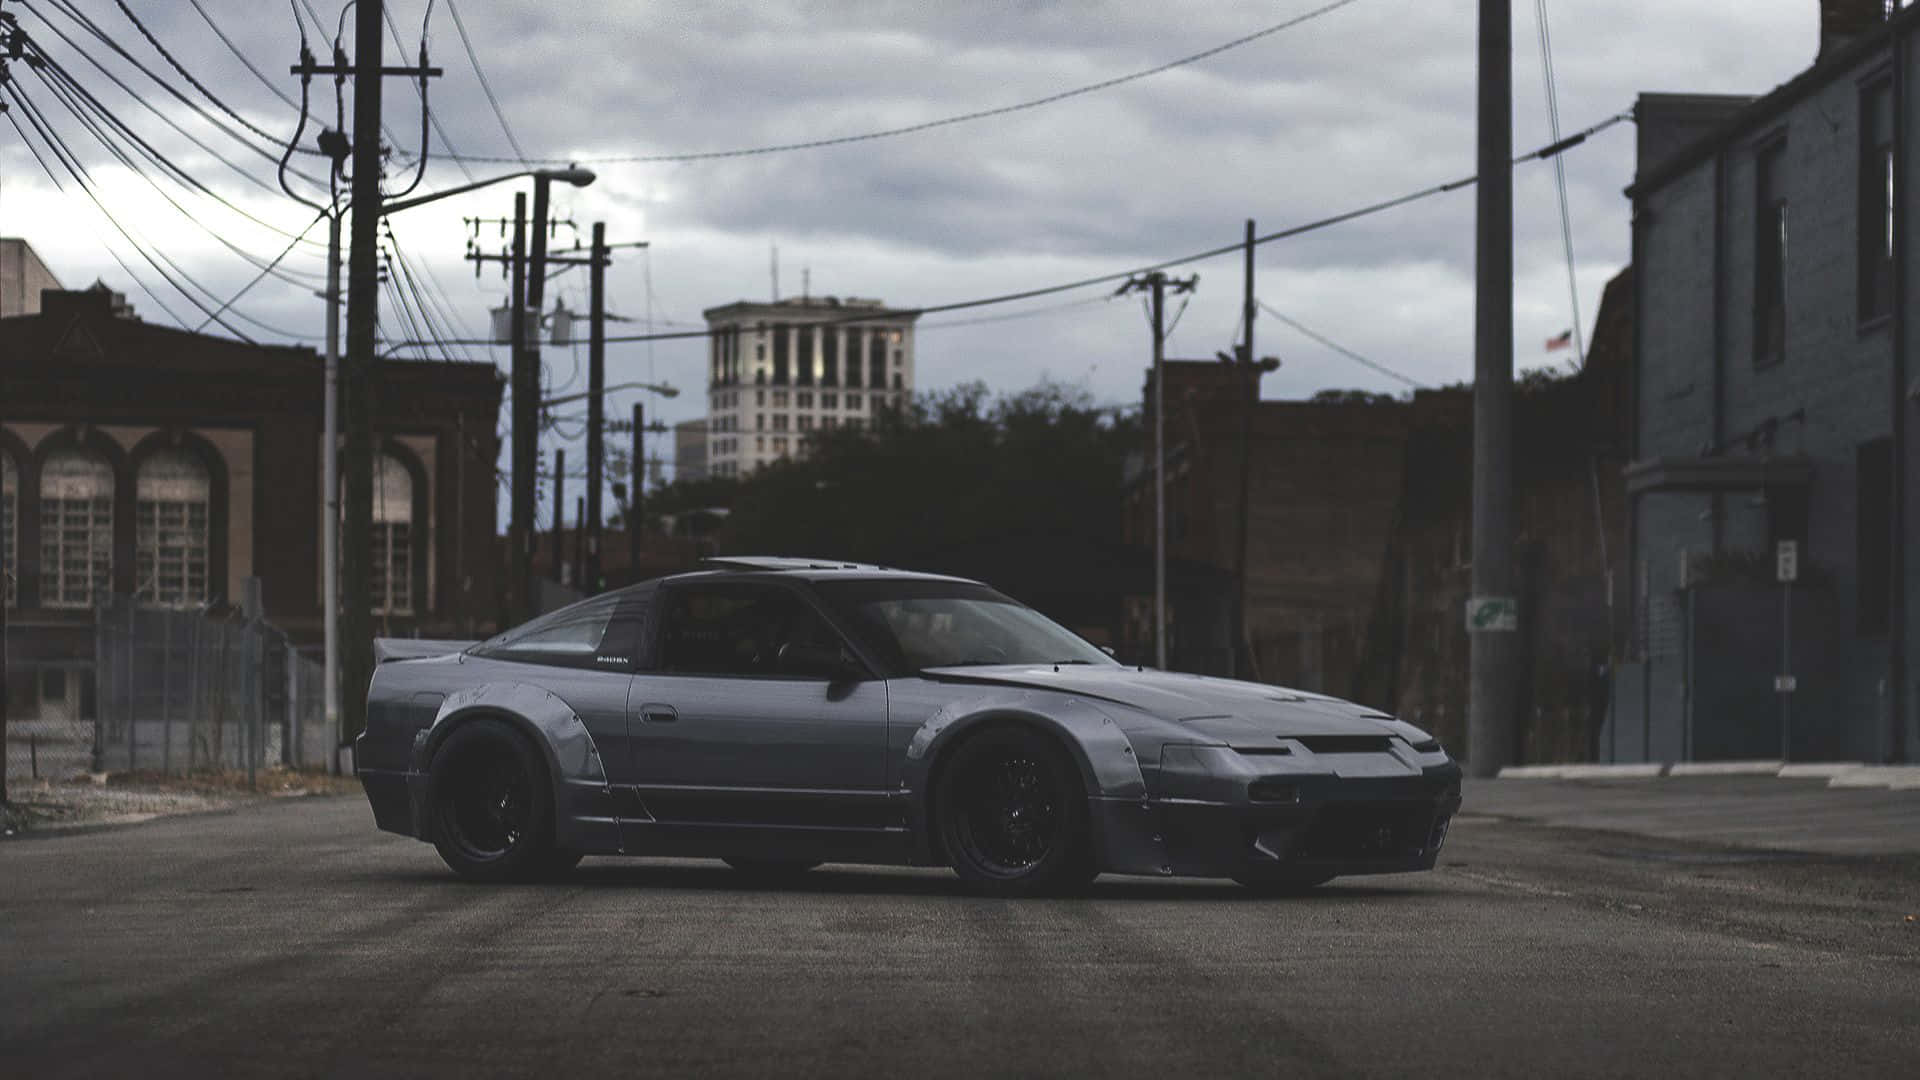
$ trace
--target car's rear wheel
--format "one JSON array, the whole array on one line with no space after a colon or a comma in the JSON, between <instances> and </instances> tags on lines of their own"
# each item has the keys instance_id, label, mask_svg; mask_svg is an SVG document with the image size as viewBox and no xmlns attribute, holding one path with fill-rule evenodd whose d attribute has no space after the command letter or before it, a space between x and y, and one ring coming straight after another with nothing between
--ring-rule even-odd
<instances>
[{"instance_id":1,"label":"car's rear wheel","mask_svg":"<svg viewBox=\"0 0 1920 1080\"><path fill-rule=\"evenodd\" d=\"M728 866L754 881L769 884L791 881L820 865L817 861L785 860L739 857L726 857L722 859Z\"/></svg>"},{"instance_id":2,"label":"car's rear wheel","mask_svg":"<svg viewBox=\"0 0 1920 1080\"><path fill-rule=\"evenodd\" d=\"M1335 875L1239 875L1234 880L1260 896L1291 896L1304 894L1331 880Z\"/></svg>"},{"instance_id":3,"label":"car's rear wheel","mask_svg":"<svg viewBox=\"0 0 1920 1080\"><path fill-rule=\"evenodd\" d=\"M429 801L435 847L448 866L465 879L484 882L532 881L570 868L579 856L555 848L551 781L544 763L523 735L502 720L482 717L456 728L436 755L430 770Z\"/></svg>"},{"instance_id":4,"label":"car's rear wheel","mask_svg":"<svg viewBox=\"0 0 1920 1080\"><path fill-rule=\"evenodd\" d=\"M961 879L976 892L1001 896L1031 896L1081 888L1093 875L1086 796L1077 768L1055 742L1030 729L1009 726L993 728L969 738L954 750L935 789L935 816L946 854Z\"/></svg>"}]
</instances>

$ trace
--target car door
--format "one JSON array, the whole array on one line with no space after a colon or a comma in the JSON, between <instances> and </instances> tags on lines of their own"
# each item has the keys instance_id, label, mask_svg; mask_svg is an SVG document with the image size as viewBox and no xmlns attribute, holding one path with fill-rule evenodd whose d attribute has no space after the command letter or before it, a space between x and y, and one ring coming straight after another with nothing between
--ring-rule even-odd
<instances>
[{"instance_id":1,"label":"car door","mask_svg":"<svg viewBox=\"0 0 1920 1080\"><path fill-rule=\"evenodd\" d=\"M770 581L693 582L663 584L655 606L658 622L648 668L634 679L628 713L628 771L651 820L668 822L834 828L883 827L886 822L887 685L861 667L839 633L798 589Z\"/></svg>"}]
</instances>

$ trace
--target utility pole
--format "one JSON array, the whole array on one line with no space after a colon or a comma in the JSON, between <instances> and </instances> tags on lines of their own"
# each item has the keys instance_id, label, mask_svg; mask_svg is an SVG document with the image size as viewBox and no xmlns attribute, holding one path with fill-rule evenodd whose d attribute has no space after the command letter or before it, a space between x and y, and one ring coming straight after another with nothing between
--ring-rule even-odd
<instances>
[{"instance_id":1,"label":"utility pole","mask_svg":"<svg viewBox=\"0 0 1920 1080\"><path fill-rule=\"evenodd\" d=\"M1514 752L1518 613L1512 569L1511 476L1512 435L1512 193L1511 0L1480 0L1477 222L1476 345L1474 396L1472 592L1466 615L1470 641L1470 695L1468 725L1468 764L1474 777L1493 777Z\"/></svg>"},{"instance_id":2,"label":"utility pole","mask_svg":"<svg viewBox=\"0 0 1920 1080\"><path fill-rule=\"evenodd\" d=\"M1251 673L1252 659L1247 630L1247 559L1249 514L1251 418L1259 392L1259 377L1253 365L1254 350L1255 294L1255 221L1248 218L1245 230L1243 309L1243 341L1239 357L1242 386L1238 510L1236 526L1235 559L1236 592L1233 614L1234 639L1229 648L1230 675L1240 677L1243 665Z\"/></svg>"},{"instance_id":3,"label":"utility pole","mask_svg":"<svg viewBox=\"0 0 1920 1080\"><path fill-rule=\"evenodd\" d=\"M1114 295L1145 289L1151 292L1152 364L1154 408L1153 469L1155 496L1155 592L1154 611L1156 668L1167 668L1166 586L1164 394L1164 302L1169 284L1176 293L1191 293L1197 284L1197 275L1184 279L1168 279L1164 272L1156 271L1129 280Z\"/></svg>"},{"instance_id":4,"label":"utility pole","mask_svg":"<svg viewBox=\"0 0 1920 1080\"><path fill-rule=\"evenodd\" d=\"M565 447L555 447L553 521L552 539L553 579L558 583L564 584L562 569L562 558L565 552L563 543L564 511Z\"/></svg>"},{"instance_id":5,"label":"utility pole","mask_svg":"<svg viewBox=\"0 0 1920 1080\"><path fill-rule=\"evenodd\" d=\"M8 705L6 671L7 651L7 615L6 592L15 577L0 565L0 807L8 806L9 800L6 782L6 767L5 752L8 722Z\"/></svg>"},{"instance_id":6,"label":"utility pole","mask_svg":"<svg viewBox=\"0 0 1920 1080\"><path fill-rule=\"evenodd\" d=\"M342 610L340 619L343 689L341 740L345 745L364 728L366 689L372 676L371 555L372 461L372 375L377 327L378 224L381 218L381 119L383 0L359 0L356 6L350 245L348 273L347 352L340 372L345 421L345 478L344 549L341 553Z\"/></svg>"},{"instance_id":7,"label":"utility pole","mask_svg":"<svg viewBox=\"0 0 1920 1080\"><path fill-rule=\"evenodd\" d=\"M591 594L594 590L588 587L584 579L585 555L585 501L583 497L576 497L576 505L574 539L574 556L573 560L574 576L573 584L585 594Z\"/></svg>"},{"instance_id":8,"label":"utility pole","mask_svg":"<svg viewBox=\"0 0 1920 1080\"><path fill-rule=\"evenodd\" d=\"M512 233L509 329L511 365L511 485L509 575L512 597L511 622L522 622L534 615L534 584L531 571L537 451L538 394L530 374L526 354L526 283L525 260L526 232L526 195L516 192Z\"/></svg>"},{"instance_id":9,"label":"utility pole","mask_svg":"<svg viewBox=\"0 0 1920 1080\"><path fill-rule=\"evenodd\" d=\"M536 174L531 231L531 253L524 271L524 304L536 320L543 307L545 289L550 178ZM512 434L516 442L525 442L524 451L530 462L537 463L540 411L541 377L537 327L529 330L522 314L522 331L515 363L523 365L523 380L529 404L524 428L519 422L518 409ZM533 590L533 548L531 543L520 555L521 563L520 575L528 584L524 617L530 618L536 614L538 605ZM536 508L530 500L526 510L531 540ZM559 553L554 553L555 570L558 571ZM527 495L531 501L533 494L530 486Z\"/></svg>"},{"instance_id":10,"label":"utility pole","mask_svg":"<svg viewBox=\"0 0 1920 1080\"><path fill-rule=\"evenodd\" d=\"M583 591L590 595L602 589L600 545L602 537L601 489L603 485L604 446L605 320L604 285L607 253L604 222L596 222L592 228L589 262L590 288L589 394L588 399L585 552L580 580Z\"/></svg>"},{"instance_id":11,"label":"utility pole","mask_svg":"<svg viewBox=\"0 0 1920 1080\"><path fill-rule=\"evenodd\" d=\"M324 716L328 731L338 738L341 732L340 692L339 619L340 570L339 557L340 503L338 406L339 396L341 283L340 279L341 215L337 207L329 207L329 238L326 295L327 304L326 353L324 385L322 471L323 501L322 543L323 555L323 622ZM337 773L339 762L336 754L329 771Z\"/></svg>"},{"instance_id":12,"label":"utility pole","mask_svg":"<svg viewBox=\"0 0 1920 1080\"><path fill-rule=\"evenodd\" d=\"M336 171L343 156L352 156L350 253L348 271L346 356L337 366L338 396L329 384L326 407L345 411L344 448L326 445L323 460L330 463L336 451L344 455L344 548L339 550L340 617L329 631L329 645L337 643L341 663L339 680L328 677L328 692L339 695L339 740L344 747L364 726L365 689L372 674L371 619L372 387L377 319L378 262L377 239L379 222L387 211L380 192L382 149L379 141L383 76L402 75L425 80L443 72L422 62L418 67L385 67L382 60L383 0L361 0L356 4L355 57L352 64L316 65L308 53L291 71L305 78L320 74L354 78L354 133L349 147L340 149L338 133L322 132L321 145L333 158ZM338 214L335 210L330 234L329 303L337 303ZM332 504L338 484L324 476L328 521L322 532L333 527L338 515ZM329 352L337 353L335 319L329 314ZM326 603L332 606L334 594L329 582Z\"/></svg>"},{"instance_id":13,"label":"utility pole","mask_svg":"<svg viewBox=\"0 0 1920 1080\"><path fill-rule=\"evenodd\" d=\"M640 539L644 497L644 405L636 401L632 407L631 493L629 507L628 536L630 580L639 581Z\"/></svg>"}]
</instances>

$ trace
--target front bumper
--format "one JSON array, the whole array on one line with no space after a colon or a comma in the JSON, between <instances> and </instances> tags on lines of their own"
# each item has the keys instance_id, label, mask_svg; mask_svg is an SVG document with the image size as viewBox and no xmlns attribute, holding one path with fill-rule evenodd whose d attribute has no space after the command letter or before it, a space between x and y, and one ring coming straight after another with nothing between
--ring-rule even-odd
<instances>
[{"instance_id":1,"label":"front bumper","mask_svg":"<svg viewBox=\"0 0 1920 1080\"><path fill-rule=\"evenodd\" d=\"M1328 771L1262 775L1257 763L1162 773L1157 794L1145 800L1091 799L1105 869L1122 873L1290 880L1431 870L1461 803L1461 769L1441 754L1432 763L1407 759L1394 775L1343 776Z\"/></svg>"}]
</instances>

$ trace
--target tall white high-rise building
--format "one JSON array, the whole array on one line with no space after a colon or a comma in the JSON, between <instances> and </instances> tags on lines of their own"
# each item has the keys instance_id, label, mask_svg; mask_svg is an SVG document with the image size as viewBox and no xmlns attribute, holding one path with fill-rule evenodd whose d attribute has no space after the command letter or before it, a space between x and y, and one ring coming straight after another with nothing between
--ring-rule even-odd
<instances>
[{"instance_id":1,"label":"tall white high-rise building","mask_svg":"<svg viewBox=\"0 0 1920 1080\"><path fill-rule=\"evenodd\" d=\"M918 313L891 311L878 299L800 297L769 303L737 302L704 311L710 329L706 465L711 476L740 476L779 458L805 456L810 434L827 429L867 427L880 411L903 404L914 387L913 327Z\"/></svg>"}]
</instances>

